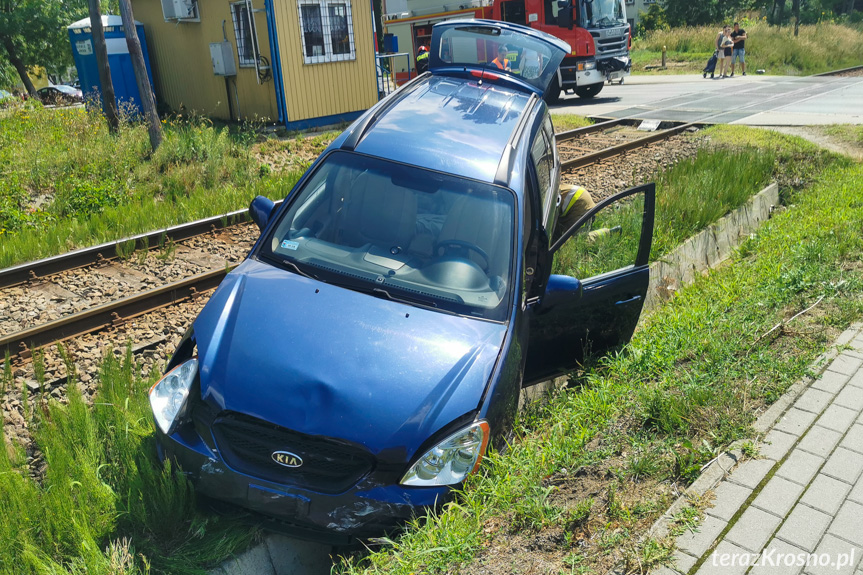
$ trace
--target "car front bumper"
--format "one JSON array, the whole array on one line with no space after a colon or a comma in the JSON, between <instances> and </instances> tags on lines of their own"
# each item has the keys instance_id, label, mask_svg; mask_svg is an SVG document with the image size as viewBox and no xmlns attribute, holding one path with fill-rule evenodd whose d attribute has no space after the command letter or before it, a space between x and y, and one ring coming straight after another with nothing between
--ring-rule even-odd
<instances>
[{"instance_id":1,"label":"car front bumper","mask_svg":"<svg viewBox=\"0 0 863 575\"><path fill-rule=\"evenodd\" d=\"M321 493L310 489L276 483L251 476L232 469L200 436L192 425L183 425L169 437L156 428L158 454L162 460L168 459L177 464L182 472L190 479L200 494L248 509L278 523L280 529L305 538L336 544L346 544L352 540L378 536L432 507L444 503L451 492L448 487L406 487L392 483L391 474L381 473L375 468L354 486L339 494Z\"/></svg>"}]
</instances>

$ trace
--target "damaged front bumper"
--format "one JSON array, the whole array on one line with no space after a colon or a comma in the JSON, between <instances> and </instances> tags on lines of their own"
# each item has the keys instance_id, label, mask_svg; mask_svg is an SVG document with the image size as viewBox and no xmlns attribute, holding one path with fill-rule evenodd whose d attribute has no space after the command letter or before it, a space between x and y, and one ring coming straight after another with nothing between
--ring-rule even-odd
<instances>
[{"instance_id":1,"label":"damaged front bumper","mask_svg":"<svg viewBox=\"0 0 863 575\"><path fill-rule=\"evenodd\" d=\"M447 500L451 491L446 487L405 487L392 480L393 474L374 469L354 486L341 493L321 493L310 489L263 480L234 470L201 437L192 425L182 426L169 437L156 429L159 458L175 461L183 473L190 478L199 493L261 514L274 523L274 528L308 539L335 544L346 544L353 540L379 536L422 512Z\"/></svg>"}]
</instances>

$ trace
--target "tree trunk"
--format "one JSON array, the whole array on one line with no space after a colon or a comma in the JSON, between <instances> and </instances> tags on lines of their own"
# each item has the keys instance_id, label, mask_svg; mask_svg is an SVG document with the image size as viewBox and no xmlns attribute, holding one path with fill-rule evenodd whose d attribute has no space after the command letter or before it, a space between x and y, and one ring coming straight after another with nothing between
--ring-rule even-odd
<instances>
[{"instance_id":1,"label":"tree trunk","mask_svg":"<svg viewBox=\"0 0 863 575\"><path fill-rule=\"evenodd\" d=\"M797 37L799 32L800 16L800 0L793 0L792 8L793 10L795 21L794 32L794 36Z\"/></svg>"},{"instance_id":2,"label":"tree trunk","mask_svg":"<svg viewBox=\"0 0 863 575\"><path fill-rule=\"evenodd\" d=\"M774 16L776 24L781 27L784 21L784 11L786 0L776 0L774 7L778 9L778 14L774 13Z\"/></svg>"},{"instance_id":3,"label":"tree trunk","mask_svg":"<svg viewBox=\"0 0 863 575\"><path fill-rule=\"evenodd\" d=\"M156 109L155 98L152 90L135 24L134 17L130 0L118 0L128 48L130 54L147 126L152 149L155 151L159 146L162 140L161 124Z\"/></svg>"},{"instance_id":4,"label":"tree trunk","mask_svg":"<svg viewBox=\"0 0 863 575\"><path fill-rule=\"evenodd\" d=\"M38 94L27 72L24 64L18 55L17 50L11 38L4 36L2 40L3 46L6 52L10 62L16 70L19 75L26 90L31 97L39 100Z\"/></svg>"},{"instance_id":5,"label":"tree trunk","mask_svg":"<svg viewBox=\"0 0 863 575\"><path fill-rule=\"evenodd\" d=\"M97 61L97 65L101 87L102 108L111 132L116 133L119 128L119 120L116 101L109 64L107 50L101 18L99 0L88 0L93 45ZM86 91L90 86L81 86L82 91Z\"/></svg>"}]
</instances>

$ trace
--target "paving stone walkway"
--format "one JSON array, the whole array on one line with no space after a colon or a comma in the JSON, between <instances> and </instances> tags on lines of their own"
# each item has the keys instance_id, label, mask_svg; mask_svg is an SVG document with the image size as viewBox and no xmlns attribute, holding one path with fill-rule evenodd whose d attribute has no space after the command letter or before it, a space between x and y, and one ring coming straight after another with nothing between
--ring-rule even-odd
<instances>
[{"instance_id":1,"label":"paving stone walkway","mask_svg":"<svg viewBox=\"0 0 863 575\"><path fill-rule=\"evenodd\" d=\"M841 335L837 343L838 352L821 375L793 400L759 445L760 457L740 464L716 486L714 506L707 510L699 529L678 536L675 569L663 568L653 575L745 575L775 574L780 575L863 575L863 402L863 331L858 324Z\"/></svg>"}]
</instances>

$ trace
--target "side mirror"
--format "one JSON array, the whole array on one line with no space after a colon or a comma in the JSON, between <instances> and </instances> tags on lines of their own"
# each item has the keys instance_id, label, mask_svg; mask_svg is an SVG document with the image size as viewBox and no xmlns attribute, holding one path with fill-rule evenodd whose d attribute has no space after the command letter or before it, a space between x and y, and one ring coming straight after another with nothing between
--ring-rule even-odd
<instances>
[{"instance_id":1,"label":"side mirror","mask_svg":"<svg viewBox=\"0 0 863 575\"><path fill-rule=\"evenodd\" d=\"M272 200L260 195L254 198L251 203L249 208L249 212L252 219L257 225L261 231L265 230L276 204Z\"/></svg>"},{"instance_id":2,"label":"side mirror","mask_svg":"<svg viewBox=\"0 0 863 575\"><path fill-rule=\"evenodd\" d=\"M540 305L541 313L549 312L559 305L582 297L583 286L579 279L567 276L553 274L549 278L544 294L540 301Z\"/></svg>"},{"instance_id":3,"label":"side mirror","mask_svg":"<svg viewBox=\"0 0 863 575\"><path fill-rule=\"evenodd\" d=\"M571 0L558 0L557 4L558 8L557 19L557 23L559 27L571 29L573 28L573 9Z\"/></svg>"}]
</instances>

